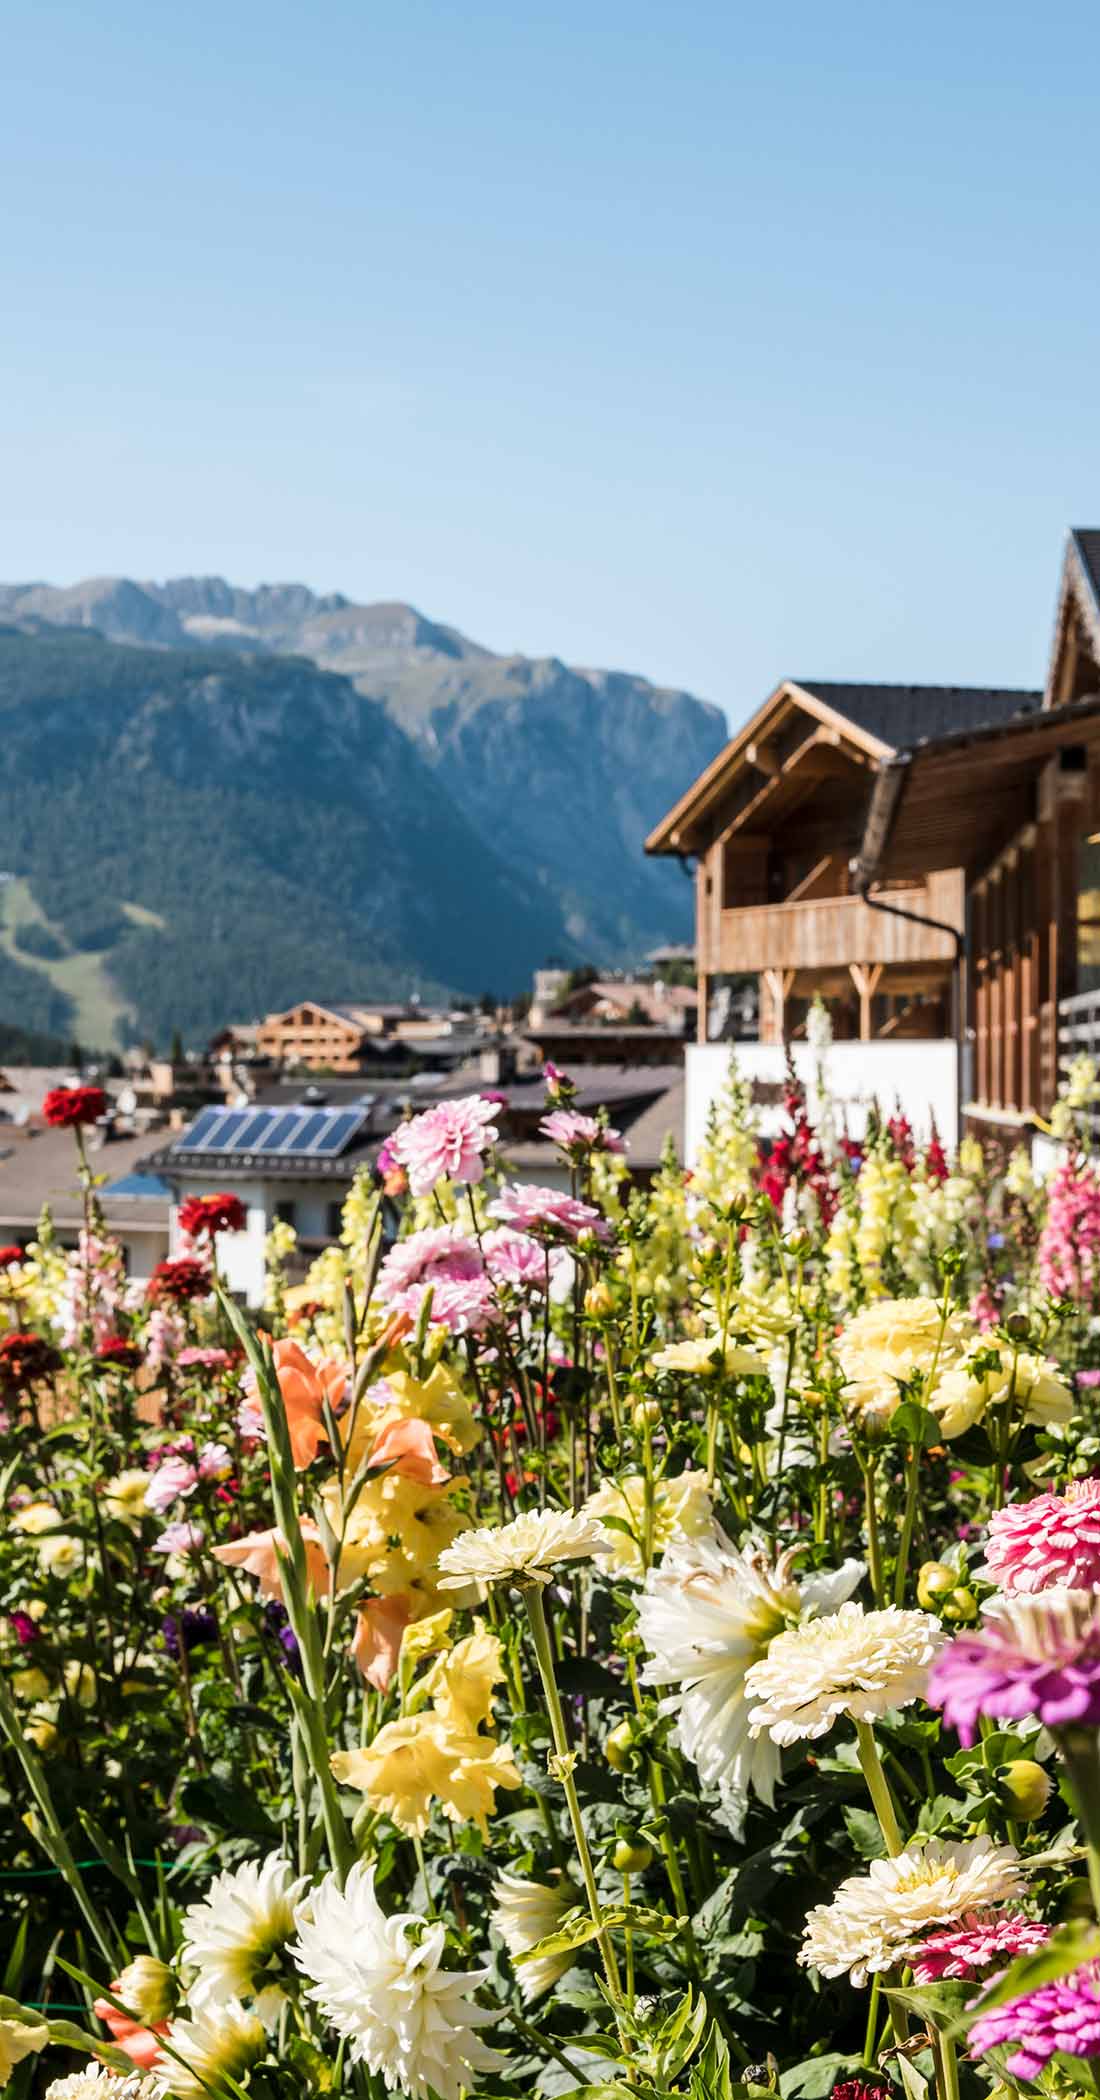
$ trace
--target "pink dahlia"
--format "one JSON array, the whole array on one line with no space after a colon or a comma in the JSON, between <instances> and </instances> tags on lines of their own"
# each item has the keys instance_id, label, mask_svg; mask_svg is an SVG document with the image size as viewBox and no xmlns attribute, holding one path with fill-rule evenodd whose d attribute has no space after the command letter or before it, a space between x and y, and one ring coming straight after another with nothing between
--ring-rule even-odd
<instances>
[{"instance_id":1,"label":"pink dahlia","mask_svg":"<svg viewBox=\"0 0 1100 2100\"><path fill-rule=\"evenodd\" d=\"M620 1133L603 1124L597 1119L574 1110L559 1108L544 1116L539 1125L540 1132L556 1144L571 1157L583 1157L593 1151L600 1150L621 1155L625 1150L625 1143Z\"/></svg>"},{"instance_id":2,"label":"pink dahlia","mask_svg":"<svg viewBox=\"0 0 1100 2100\"><path fill-rule=\"evenodd\" d=\"M1048 1943L1049 1928L1017 1911L998 1914L970 1913L957 1922L930 1935L906 1950L917 1983L926 1984L945 1979L972 1979L983 1975L996 1963L1034 1952Z\"/></svg>"},{"instance_id":3,"label":"pink dahlia","mask_svg":"<svg viewBox=\"0 0 1100 2100\"><path fill-rule=\"evenodd\" d=\"M394 1130L388 1142L389 1153L405 1170L411 1192L416 1196L427 1194L443 1179L464 1183L480 1183L486 1170L484 1156L499 1135L493 1121L496 1107L481 1096L476 1095L439 1103Z\"/></svg>"},{"instance_id":4,"label":"pink dahlia","mask_svg":"<svg viewBox=\"0 0 1100 2100\"><path fill-rule=\"evenodd\" d=\"M545 1293L549 1276L552 1281L556 1263L562 1258L529 1234L501 1226L488 1233L481 1242L486 1270L496 1285Z\"/></svg>"},{"instance_id":5,"label":"pink dahlia","mask_svg":"<svg viewBox=\"0 0 1100 2100\"><path fill-rule=\"evenodd\" d=\"M1056 1586L1084 1589L1100 1584L1100 1479L1072 1481L1063 1495L1048 1492L1026 1502L995 1511L990 1518L984 1574L1003 1591L1036 1592Z\"/></svg>"},{"instance_id":6,"label":"pink dahlia","mask_svg":"<svg viewBox=\"0 0 1100 2100\"><path fill-rule=\"evenodd\" d=\"M464 1234L458 1225L445 1225L416 1232L397 1242L382 1262L378 1276L378 1290L387 1301L421 1281L441 1279L464 1282L483 1274L484 1264L477 1243Z\"/></svg>"},{"instance_id":7,"label":"pink dahlia","mask_svg":"<svg viewBox=\"0 0 1100 2100\"><path fill-rule=\"evenodd\" d=\"M1000 1720L1018 1720L1032 1716L1054 1729L1076 1723L1100 1727L1100 1598L1089 1590L1051 1590L1036 1596L1012 1592L986 1605L984 1626L956 1637L934 1662L926 1694L929 1704L940 1707L965 1746L974 1743L981 1714Z\"/></svg>"},{"instance_id":8,"label":"pink dahlia","mask_svg":"<svg viewBox=\"0 0 1100 2100\"><path fill-rule=\"evenodd\" d=\"M586 1232L600 1239L609 1238L609 1228L606 1221L594 1207L557 1190L532 1184L511 1184L503 1187L495 1200L488 1205L488 1214L522 1231L538 1234L552 1234L575 1242Z\"/></svg>"},{"instance_id":9,"label":"pink dahlia","mask_svg":"<svg viewBox=\"0 0 1100 2100\"><path fill-rule=\"evenodd\" d=\"M1080 1970L980 2015L969 2031L970 2054L980 2056L1010 2044L1019 2044L1005 2066L1014 2077L1030 2080L1038 2077L1056 2052L1087 2058L1100 2056L1100 1980L1093 1966Z\"/></svg>"},{"instance_id":10,"label":"pink dahlia","mask_svg":"<svg viewBox=\"0 0 1100 2100\"><path fill-rule=\"evenodd\" d=\"M430 1322L447 1327L456 1337L482 1334L492 1321L497 1311L491 1282L486 1276L464 1280L427 1278L390 1300L392 1310L407 1313L412 1321L418 1321L425 1297L431 1292Z\"/></svg>"}]
</instances>

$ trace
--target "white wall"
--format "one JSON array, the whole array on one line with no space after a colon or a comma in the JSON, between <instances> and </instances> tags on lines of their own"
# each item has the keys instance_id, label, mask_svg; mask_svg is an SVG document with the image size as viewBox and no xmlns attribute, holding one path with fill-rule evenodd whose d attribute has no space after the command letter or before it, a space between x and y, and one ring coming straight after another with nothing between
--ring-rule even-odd
<instances>
[{"instance_id":1,"label":"white wall","mask_svg":"<svg viewBox=\"0 0 1100 2100\"><path fill-rule=\"evenodd\" d=\"M887 1115L899 1100L919 1140L928 1137L933 1115L941 1137L949 1147L958 1141L957 1045L953 1040L916 1042L838 1042L824 1053L825 1082L836 1106L837 1122L855 1139L862 1135L871 1103L876 1100ZM703 1139L709 1107L722 1088L732 1059L742 1076L769 1084L782 1083L787 1065L782 1046L757 1043L689 1045L686 1055L685 1163L691 1166ZM819 1055L805 1042L792 1045L796 1072L811 1090L815 1079ZM759 1117L765 1134L782 1126L782 1111L764 1109Z\"/></svg>"}]
</instances>

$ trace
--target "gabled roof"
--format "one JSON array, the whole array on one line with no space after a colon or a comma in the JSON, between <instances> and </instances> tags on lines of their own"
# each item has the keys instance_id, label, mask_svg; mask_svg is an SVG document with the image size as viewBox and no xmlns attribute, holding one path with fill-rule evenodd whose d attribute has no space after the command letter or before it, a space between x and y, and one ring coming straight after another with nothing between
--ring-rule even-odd
<instances>
[{"instance_id":1,"label":"gabled roof","mask_svg":"<svg viewBox=\"0 0 1100 2100\"><path fill-rule=\"evenodd\" d=\"M891 759L897 751L947 731L1003 722L1038 709L1043 695L1030 689L848 683L812 680L784 680L715 758L645 841L647 854L689 854L698 851L709 813L767 748L771 737L797 713L818 724L818 737L839 748L856 766L875 767Z\"/></svg>"},{"instance_id":2,"label":"gabled roof","mask_svg":"<svg viewBox=\"0 0 1100 2100\"><path fill-rule=\"evenodd\" d=\"M1068 533L1062 567L1049 672L1043 704L1048 709L1077 699L1100 686L1100 529L1074 528Z\"/></svg>"}]
</instances>

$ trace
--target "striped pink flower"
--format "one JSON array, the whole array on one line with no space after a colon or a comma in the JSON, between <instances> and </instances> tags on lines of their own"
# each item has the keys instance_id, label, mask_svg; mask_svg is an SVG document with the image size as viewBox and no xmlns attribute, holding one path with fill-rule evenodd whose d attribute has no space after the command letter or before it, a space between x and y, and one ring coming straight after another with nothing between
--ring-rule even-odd
<instances>
[{"instance_id":1,"label":"striped pink flower","mask_svg":"<svg viewBox=\"0 0 1100 2100\"><path fill-rule=\"evenodd\" d=\"M1070 1483L1063 1494L1045 1493L1026 1503L1012 1505L992 1514L986 1548L985 1573L1002 1590L1033 1593L1057 1586L1086 1590L1100 1584L1100 1479L1087 1479Z\"/></svg>"}]
</instances>

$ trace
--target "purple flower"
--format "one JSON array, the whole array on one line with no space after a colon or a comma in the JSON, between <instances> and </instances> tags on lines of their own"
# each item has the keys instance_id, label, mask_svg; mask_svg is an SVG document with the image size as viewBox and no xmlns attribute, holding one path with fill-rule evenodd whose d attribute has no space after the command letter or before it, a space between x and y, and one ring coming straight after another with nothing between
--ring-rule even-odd
<instances>
[{"instance_id":1,"label":"purple flower","mask_svg":"<svg viewBox=\"0 0 1100 2100\"><path fill-rule=\"evenodd\" d=\"M957 1637L937 1658L929 1678L928 1703L940 1707L967 1747L974 1742L982 1714L998 1720L1018 1720L1033 1716L1050 1729L1076 1724L1100 1728L1100 1598L1090 1590L1054 1589L1037 1595L1017 1594L996 1598L985 1607L985 1625Z\"/></svg>"},{"instance_id":2,"label":"purple flower","mask_svg":"<svg viewBox=\"0 0 1100 2100\"><path fill-rule=\"evenodd\" d=\"M1100 1988L1095 1968L1085 1968L982 2014L971 2027L969 2039L972 2056L981 2056L996 2048L1015 2043L1020 2045L1006 2061L1006 2069L1017 2078L1032 2080L1038 2077L1056 2052L1087 2058L1100 2056Z\"/></svg>"},{"instance_id":3,"label":"purple flower","mask_svg":"<svg viewBox=\"0 0 1100 2100\"><path fill-rule=\"evenodd\" d=\"M271 1600L263 1607L263 1618L265 1629L277 1642L282 1651L285 1664L297 1675L301 1675L301 1664L300 1645L288 1621L288 1616L285 1606L277 1600Z\"/></svg>"},{"instance_id":4,"label":"purple flower","mask_svg":"<svg viewBox=\"0 0 1100 2100\"><path fill-rule=\"evenodd\" d=\"M20 1648L27 1648L34 1645L40 1637L39 1630L29 1613L19 1609L9 1612L8 1619Z\"/></svg>"},{"instance_id":5,"label":"purple flower","mask_svg":"<svg viewBox=\"0 0 1100 2100\"><path fill-rule=\"evenodd\" d=\"M184 1607L182 1614L166 1616L162 1624L162 1633L167 1651L174 1659L178 1659L181 1651L181 1643L188 1653L215 1640L217 1635L217 1623L214 1613L205 1607Z\"/></svg>"}]
</instances>

